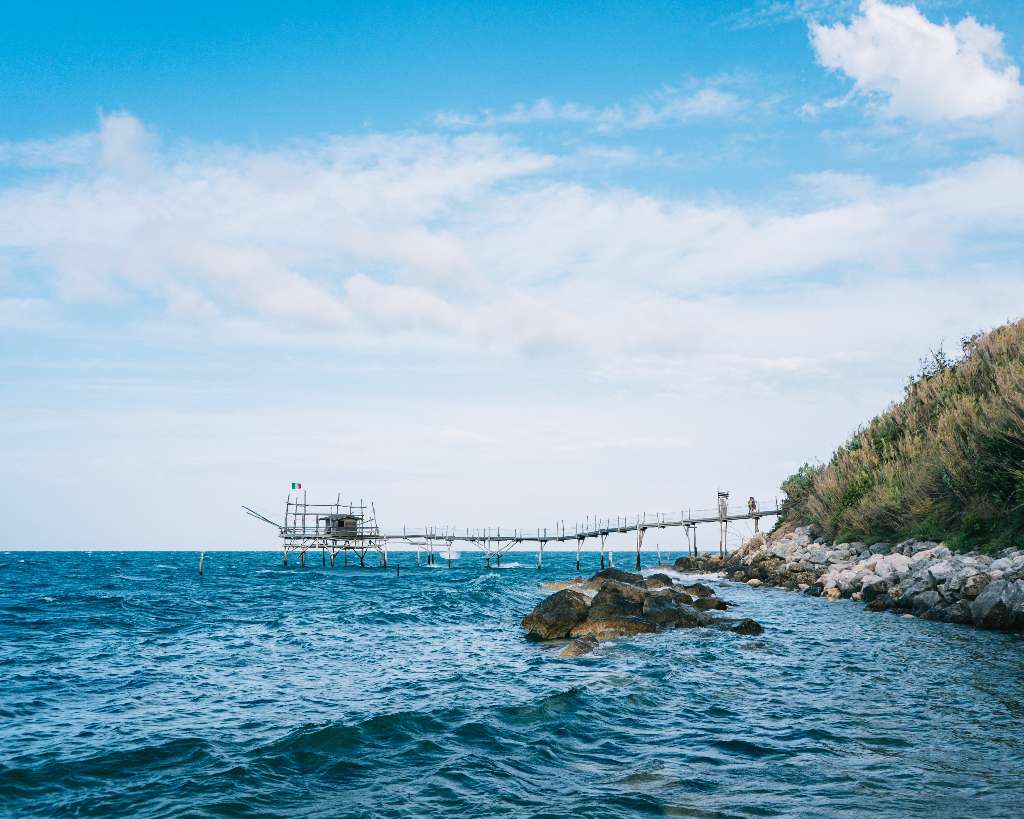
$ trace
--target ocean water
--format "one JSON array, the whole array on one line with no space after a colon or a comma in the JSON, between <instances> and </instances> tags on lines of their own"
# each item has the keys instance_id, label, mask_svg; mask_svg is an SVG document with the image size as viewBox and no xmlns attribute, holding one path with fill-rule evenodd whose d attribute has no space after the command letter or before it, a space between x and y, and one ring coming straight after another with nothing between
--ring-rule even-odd
<instances>
[{"instance_id":1,"label":"ocean water","mask_svg":"<svg viewBox=\"0 0 1024 819\"><path fill-rule=\"evenodd\" d=\"M541 572L530 555L508 555L503 569L486 571L479 557L466 552L453 569L416 567L412 554L396 556L403 570L321 568L319 558L284 569L274 553L210 553L200 579L194 553L13 553L0 555L0 813L12 816L632 816L1024 816L1024 641L1022 637L866 612L859 606L716 581L722 595L767 627L761 638L704 630L679 630L606 644L585 659L560 660L557 645L527 643L518 622L544 595L539 581L573 576L572 555L548 554ZM598 557L585 553L584 572L596 570Z\"/></svg>"}]
</instances>

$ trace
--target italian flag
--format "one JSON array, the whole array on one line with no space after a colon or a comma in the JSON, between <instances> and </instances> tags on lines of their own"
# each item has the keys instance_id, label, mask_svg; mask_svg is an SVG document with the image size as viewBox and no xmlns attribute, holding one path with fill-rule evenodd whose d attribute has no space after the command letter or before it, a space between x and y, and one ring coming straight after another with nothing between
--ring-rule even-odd
<instances>
[{"instance_id":1,"label":"italian flag","mask_svg":"<svg viewBox=\"0 0 1024 819\"><path fill-rule=\"evenodd\" d=\"M290 487L294 490L303 488L301 483L292 482Z\"/></svg>"}]
</instances>

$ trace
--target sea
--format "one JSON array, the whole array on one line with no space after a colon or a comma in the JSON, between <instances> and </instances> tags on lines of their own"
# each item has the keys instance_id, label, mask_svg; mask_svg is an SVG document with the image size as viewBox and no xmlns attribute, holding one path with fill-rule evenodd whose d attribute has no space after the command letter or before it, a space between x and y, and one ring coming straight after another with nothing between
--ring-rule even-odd
<instances>
[{"instance_id":1,"label":"sea","mask_svg":"<svg viewBox=\"0 0 1024 819\"><path fill-rule=\"evenodd\" d=\"M318 552L283 566L279 552L208 552L200 578L197 552L95 552L0 553L0 812L3 816L558 817L684 816L689 817L1019 817L1024 815L1024 637L865 611L861 605L707 579L741 616L754 618L766 628L757 638L704 629L683 629L606 643L585 658L560 659L560 645L528 642L519 622L546 594L540 582L575 577L574 554L548 552L541 570L532 554L508 554L498 570L470 552L428 568L411 553L392 553L390 567L323 566ZM597 553L583 553L583 575L599 569Z\"/></svg>"}]
</instances>

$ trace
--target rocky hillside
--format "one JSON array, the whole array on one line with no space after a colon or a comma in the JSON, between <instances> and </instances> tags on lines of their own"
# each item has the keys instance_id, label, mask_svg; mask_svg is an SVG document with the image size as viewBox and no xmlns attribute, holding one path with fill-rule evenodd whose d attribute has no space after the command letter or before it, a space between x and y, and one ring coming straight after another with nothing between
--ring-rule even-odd
<instances>
[{"instance_id":1,"label":"rocky hillside","mask_svg":"<svg viewBox=\"0 0 1024 819\"><path fill-rule=\"evenodd\" d=\"M731 579L748 582L751 586L770 585L834 599L845 598L864 602L870 610L906 612L924 618L989 628L1024 631L1024 551L1009 548L995 555L976 553L960 554L937 542L909 540L895 544L854 542L832 544L825 540L814 526L781 529L768 539L757 536L724 560L680 558L676 567L682 571L718 569Z\"/></svg>"},{"instance_id":2,"label":"rocky hillside","mask_svg":"<svg viewBox=\"0 0 1024 819\"><path fill-rule=\"evenodd\" d=\"M917 376L909 381L904 399L871 421L821 466L806 465L785 482L784 521L794 525L816 524L825 537L835 542L923 540L942 541L954 551L979 550L993 552L1024 543L1024 319L962 341L960 355L952 359L941 351L931 353Z\"/></svg>"}]
</instances>

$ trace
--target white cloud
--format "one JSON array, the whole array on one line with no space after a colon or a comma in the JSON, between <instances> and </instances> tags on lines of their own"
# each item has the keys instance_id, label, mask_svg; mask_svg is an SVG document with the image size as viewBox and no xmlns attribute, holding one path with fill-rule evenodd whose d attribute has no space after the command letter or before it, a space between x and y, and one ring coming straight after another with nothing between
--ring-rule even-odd
<instances>
[{"instance_id":1,"label":"white cloud","mask_svg":"<svg viewBox=\"0 0 1024 819\"><path fill-rule=\"evenodd\" d=\"M688 92L674 88L666 88L648 98L635 100L629 103L597 107L573 103L556 103L549 99L540 99L528 104L521 103L504 112L486 111L475 114L444 112L435 116L435 123L444 128L459 129L507 127L541 123L559 123L579 125L601 133L637 130L673 124L683 124L699 120L732 116L740 113L750 106L748 102L734 93L711 86L707 86Z\"/></svg>"},{"instance_id":2,"label":"white cloud","mask_svg":"<svg viewBox=\"0 0 1024 819\"><path fill-rule=\"evenodd\" d=\"M811 37L818 59L825 67L842 72L854 81L854 92L884 98L886 114L929 122L968 120L987 120L1002 116L1024 104L1024 90L1020 83L1020 69L1010 61L1003 49L1001 32L968 16L955 24L930 22L916 7L890 5L878 0L863 0L859 14L847 25L840 23L831 26L811 24Z\"/></svg>"},{"instance_id":3,"label":"white cloud","mask_svg":"<svg viewBox=\"0 0 1024 819\"><path fill-rule=\"evenodd\" d=\"M68 302L112 302L126 315L142 302L164 306L165 324L235 339L303 338L360 349L508 353L540 358L570 354L604 377L623 377L632 369L656 375L687 355L726 350L745 356L740 340L722 339L715 313L735 311L748 295L781 292L780 303L826 279L883 282L889 277L926 279L979 261L991 242L1017 242L1024 227L1024 161L1000 155L944 171L914 185L885 186L863 175L824 173L794 179L794 193L770 206L702 202L623 188L591 187L561 177L574 159L534 153L496 136L402 135L323 139L262 150L161 146L142 124L119 115L116 123L102 121L91 160L0 186L0 256L25 261L45 276L37 288ZM784 350L750 358L751 366L769 373L821 368L833 352L796 356ZM624 327L623 315L643 317Z\"/></svg>"}]
</instances>

